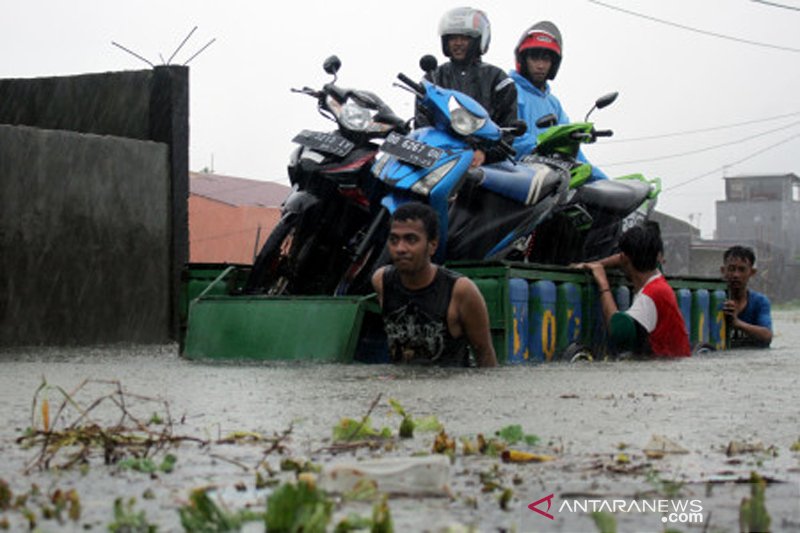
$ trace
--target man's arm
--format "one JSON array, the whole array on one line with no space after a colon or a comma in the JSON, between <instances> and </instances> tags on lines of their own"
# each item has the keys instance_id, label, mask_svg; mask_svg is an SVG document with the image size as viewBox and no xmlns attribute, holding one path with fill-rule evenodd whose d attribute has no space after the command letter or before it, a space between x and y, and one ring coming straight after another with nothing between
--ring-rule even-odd
<instances>
[{"instance_id":1,"label":"man's arm","mask_svg":"<svg viewBox=\"0 0 800 533\"><path fill-rule=\"evenodd\" d=\"M611 266L616 266L618 263L618 253L600 261L580 264L582 267L591 271L596 283L603 313L606 325L610 325L612 316L619 310L615 301L607 278L603 261L605 261Z\"/></svg>"},{"instance_id":2,"label":"man's arm","mask_svg":"<svg viewBox=\"0 0 800 533\"><path fill-rule=\"evenodd\" d=\"M488 312L484 298L475 284L469 278L461 277L456 281L453 291L453 296L456 300L456 308L458 312L458 320L462 329L475 353L478 366L485 367L496 367L498 364L490 333Z\"/></svg>"},{"instance_id":3,"label":"man's arm","mask_svg":"<svg viewBox=\"0 0 800 533\"><path fill-rule=\"evenodd\" d=\"M383 274L386 267L381 267L375 271L371 279L372 285L374 289L377 294L378 301L382 308L383 294Z\"/></svg>"},{"instance_id":4,"label":"man's arm","mask_svg":"<svg viewBox=\"0 0 800 533\"><path fill-rule=\"evenodd\" d=\"M518 120L518 112L517 91L516 86L512 78L508 77L502 70L497 69L497 75L495 79L495 84L493 88L492 107L490 111L492 120L500 127L509 127ZM498 147L493 146L486 151L484 159L485 163L493 163L505 160L507 156L503 150ZM503 134L503 139L509 146L513 145L514 137L511 133L507 132Z\"/></svg>"}]
</instances>

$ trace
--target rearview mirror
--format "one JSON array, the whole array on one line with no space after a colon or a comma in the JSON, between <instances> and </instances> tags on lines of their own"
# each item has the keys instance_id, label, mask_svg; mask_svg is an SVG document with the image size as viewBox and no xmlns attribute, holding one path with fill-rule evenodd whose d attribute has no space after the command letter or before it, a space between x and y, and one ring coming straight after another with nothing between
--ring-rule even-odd
<instances>
[{"instance_id":1,"label":"rearview mirror","mask_svg":"<svg viewBox=\"0 0 800 533\"><path fill-rule=\"evenodd\" d=\"M522 120L515 120L510 123L510 128L506 128L516 137L524 135L528 130L527 123Z\"/></svg>"},{"instance_id":2,"label":"rearview mirror","mask_svg":"<svg viewBox=\"0 0 800 533\"><path fill-rule=\"evenodd\" d=\"M553 126L558 123L558 119L556 115L551 113L543 116L539 118L536 122L537 128L542 129L548 128Z\"/></svg>"},{"instance_id":3,"label":"rearview mirror","mask_svg":"<svg viewBox=\"0 0 800 533\"><path fill-rule=\"evenodd\" d=\"M336 55L332 55L325 60L323 64L324 71L329 74L335 75L341 67L341 61Z\"/></svg>"},{"instance_id":4,"label":"rearview mirror","mask_svg":"<svg viewBox=\"0 0 800 533\"><path fill-rule=\"evenodd\" d=\"M433 55L428 54L423 56L420 60L419 64L421 69L426 73L432 72L436 69L438 65L438 61L436 59Z\"/></svg>"},{"instance_id":5,"label":"rearview mirror","mask_svg":"<svg viewBox=\"0 0 800 533\"><path fill-rule=\"evenodd\" d=\"M617 92L612 92L600 97L596 102L595 105L597 109L601 109L608 106L615 101L619 93Z\"/></svg>"}]
</instances>

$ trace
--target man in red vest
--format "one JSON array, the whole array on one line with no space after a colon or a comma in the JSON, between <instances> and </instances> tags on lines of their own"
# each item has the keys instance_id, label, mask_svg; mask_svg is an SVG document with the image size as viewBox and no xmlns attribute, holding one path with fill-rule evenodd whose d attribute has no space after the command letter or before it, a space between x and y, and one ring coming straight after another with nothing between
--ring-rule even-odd
<instances>
[{"instance_id":1,"label":"man in red vest","mask_svg":"<svg viewBox=\"0 0 800 533\"><path fill-rule=\"evenodd\" d=\"M687 330L674 293L657 266L664 249L659 226L656 222L649 221L628 229L619 239L619 253L595 262L576 265L591 271L597 285L603 313L609 332L609 342L612 349L619 352L631 351L637 354L672 357L691 356L691 350ZM635 293L631 307L623 312L618 311L605 270L612 267L620 267L634 287Z\"/></svg>"}]
</instances>

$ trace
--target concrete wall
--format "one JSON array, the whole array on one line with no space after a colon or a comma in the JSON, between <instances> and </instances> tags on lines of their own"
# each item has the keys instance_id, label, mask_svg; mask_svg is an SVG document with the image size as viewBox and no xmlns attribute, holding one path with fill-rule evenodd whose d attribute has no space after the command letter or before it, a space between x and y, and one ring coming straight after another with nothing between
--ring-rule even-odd
<instances>
[{"instance_id":1,"label":"concrete wall","mask_svg":"<svg viewBox=\"0 0 800 533\"><path fill-rule=\"evenodd\" d=\"M26 125L40 128L65 130L86 133L105 134L144 140L150 139L150 107L154 70L81 75L77 76L24 79L0 79L0 123L12 125Z\"/></svg>"},{"instance_id":2,"label":"concrete wall","mask_svg":"<svg viewBox=\"0 0 800 533\"><path fill-rule=\"evenodd\" d=\"M179 336L179 295L181 270L188 259L188 67L162 66L150 70L49 78L0 80L0 124L5 124L0 139L0 246L0 345L39 344L89 344L109 342L166 342Z\"/></svg>"},{"instance_id":3,"label":"concrete wall","mask_svg":"<svg viewBox=\"0 0 800 533\"><path fill-rule=\"evenodd\" d=\"M170 295L169 290L170 220L168 148L166 144L67 132L0 125L0 273L0 344L86 344L108 342L163 342L169 338Z\"/></svg>"}]
</instances>

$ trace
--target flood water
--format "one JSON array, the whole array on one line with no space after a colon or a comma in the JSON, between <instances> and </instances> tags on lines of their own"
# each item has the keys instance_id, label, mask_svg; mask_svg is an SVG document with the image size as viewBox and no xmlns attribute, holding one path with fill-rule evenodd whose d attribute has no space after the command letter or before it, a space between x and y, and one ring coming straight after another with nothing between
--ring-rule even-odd
<instances>
[{"instance_id":1,"label":"flood water","mask_svg":"<svg viewBox=\"0 0 800 533\"><path fill-rule=\"evenodd\" d=\"M201 445L185 441L174 453L178 458L174 472L151 475L104 465L102 453L91 457L89 468L24 472L39 450L22 448L15 442L31 424L32 398L43 379L70 392L86 380L118 380L128 393L164 400L174 421L173 433L213 441L235 431L250 431L269 436L292 427L286 454L323 465L359 457L405 456L430 451L435 434L418 432L413 439L398 442L393 449L360 449L335 455L322 449L329 445L333 428L341 417L361 418L379 394L382 398L371 413L372 424L397 429L399 421L386 400L394 398L416 418L435 414L451 437L473 437L516 424L541 439L533 449L522 443L517 448L555 456L550 462L522 464L504 463L495 457L458 455L450 473L451 497L391 497L389 504L397 531L470 531L598 531L587 512L564 510L564 502L595 500L658 500L670 497L700 505L703 523L666 522L668 515L656 512L616 512L619 531L739 531L739 505L751 488L745 481L753 470L770 480L766 500L774 531L800 531L800 453L790 450L800 439L800 312L774 312L776 335L771 349L722 352L680 361L556 364L482 370L452 370L359 365L307 364L215 364L182 360L175 346L5 350L0 353L1 374L0 476L16 494L27 492L34 482L44 491L77 489L83 511L78 523L39 520L42 531L105 529L113 520L113 499L135 497L137 506L160 531L181 531L178 510L194 487L217 486L216 497L231 509L263 509L270 489L255 490L255 468L269 444L250 443ZM665 437L689 452L648 459L643 450L654 435ZM490 473L501 487L512 488L513 496L505 510L497 503L501 490L487 491L480 475ZM92 382L75 395L85 400L111 393L114 385ZM336 508L335 521L351 512L370 515L371 503L346 503ZM551 520L528 509L528 504L552 494ZM142 410L144 419L164 406L131 397L128 408ZM18 512L1 513L15 528L23 523ZM731 443L750 452L727 455ZM277 469L281 457L269 456L270 464ZM263 531L261 524L250 524L246 530ZM671 491L663 481L681 482Z\"/></svg>"}]
</instances>

